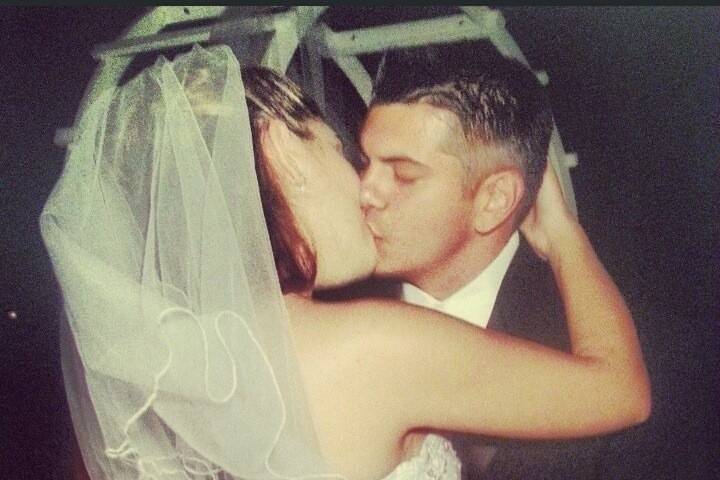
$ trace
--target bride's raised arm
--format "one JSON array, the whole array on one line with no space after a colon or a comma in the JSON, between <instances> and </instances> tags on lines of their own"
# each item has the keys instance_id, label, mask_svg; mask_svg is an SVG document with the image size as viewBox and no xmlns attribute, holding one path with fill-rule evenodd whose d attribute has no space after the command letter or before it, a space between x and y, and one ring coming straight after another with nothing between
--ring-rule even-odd
<instances>
[{"instance_id":1,"label":"bride's raised arm","mask_svg":"<svg viewBox=\"0 0 720 480\"><path fill-rule=\"evenodd\" d=\"M582 228L565 208L555 174L548 170L537 203L522 229L534 249L550 263L565 306L572 347L570 355L535 343L487 330L482 330L433 311L395 302L368 300L342 305L318 305L316 311L326 324L315 330L324 331L318 343L333 351L335 362L325 368L338 372L336 377L347 380L339 389L354 397L373 395L383 397L382 414L407 430L424 427L519 438L562 438L595 435L620 429L645 421L650 413L650 387L632 318L618 289L598 259Z\"/></svg>"}]
</instances>

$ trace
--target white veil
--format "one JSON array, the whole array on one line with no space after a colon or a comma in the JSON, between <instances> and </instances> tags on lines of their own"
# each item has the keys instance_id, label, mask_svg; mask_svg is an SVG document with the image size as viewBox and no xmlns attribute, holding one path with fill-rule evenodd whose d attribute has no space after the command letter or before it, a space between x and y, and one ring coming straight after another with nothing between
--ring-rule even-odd
<instances>
[{"instance_id":1,"label":"white veil","mask_svg":"<svg viewBox=\"0 0 720 480\"><path fill-rule=\"evenodd\" d=\"M63 367L71 412L84 460L93 479L237 479L267 479L328 476L317 445L299 376L298 368L259 196L249 122L239 65L231 50L224 46L196 48L170 62L163 58L122 87L104 93L86 109L67 158L67 164L41 215L41 227L65 300Z\"/></svg>"}]
</instances>

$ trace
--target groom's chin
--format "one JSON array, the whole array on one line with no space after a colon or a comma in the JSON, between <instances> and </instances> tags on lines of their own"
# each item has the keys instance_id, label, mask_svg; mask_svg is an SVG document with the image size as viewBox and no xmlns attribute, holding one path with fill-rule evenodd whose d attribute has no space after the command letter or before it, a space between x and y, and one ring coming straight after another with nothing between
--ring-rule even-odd
<instances>
[{"instance_id":1,"label":"groom's chin","mask_svg":"<svg viewBox=\"0 0 720 480\"><path fill-rule=\"evenodd\" d=\"M376 266L376 267L371 276L368 280L374 282L401 282L405 281L402 275L398 272L394 271L390 271Z\"/></svg>"},{"instance_id":2,"label":"groom's chin","mask_svg":"<svg viewBox=\"0 0 720 480\"><path fill-rule=\"evenodd\" d=\"M372 273L372 277L378 280L401 280L401 273L397 269L393 269L389 262L385 261L379 257L377 262Z\"/></svg>"}]
</instances>

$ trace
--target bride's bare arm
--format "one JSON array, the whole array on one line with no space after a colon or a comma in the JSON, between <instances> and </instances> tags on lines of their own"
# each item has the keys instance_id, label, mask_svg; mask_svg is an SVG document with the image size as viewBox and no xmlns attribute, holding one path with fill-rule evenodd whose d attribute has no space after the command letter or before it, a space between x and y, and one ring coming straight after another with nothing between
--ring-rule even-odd
<instances>
[{"instance_id":1,"label":"bride's bare arm","mask_svg":"<svg viewBox=\"0 0 720 480\"><path fill-rule=\"evenodd\" d=\"M563 438L593 435L620 429L644 421L650 412L650 386L632 319L620 293L598 259L583 230L571 217L567 216L537 225L524 225L524 232L538 252L547 258L553 270L565 305L573 352L568 354L495 332L482 330L433 311L392 301L369 300L337 305L314 305L312 311L324 324L317 345L330 345L331 354L321 354L334 360L322 366L335 379L337 388L403 429L423 427L523 438Z\"/></svg>"}]
</instances>

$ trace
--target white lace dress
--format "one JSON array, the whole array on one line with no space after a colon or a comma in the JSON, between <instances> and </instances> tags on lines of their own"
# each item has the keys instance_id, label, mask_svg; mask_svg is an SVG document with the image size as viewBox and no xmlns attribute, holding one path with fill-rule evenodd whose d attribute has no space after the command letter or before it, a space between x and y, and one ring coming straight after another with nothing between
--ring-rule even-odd
<instances>
[{"instance_id":1,"label":"white lace dress","mask_svg":"<svg viewBox=\"0 0 720 480\"><path fill-rule=\"evenodd\" d=\"M400 464L387 476L382 480L460 480L461 464L450 442L441 436L430 434L425 438L418 454Z\"/></svg>"}]
</instances>

